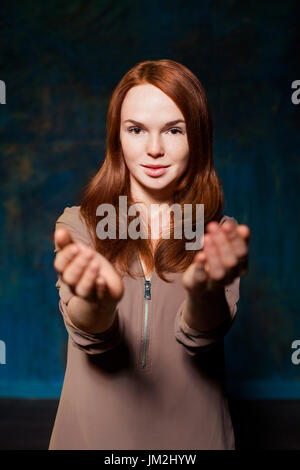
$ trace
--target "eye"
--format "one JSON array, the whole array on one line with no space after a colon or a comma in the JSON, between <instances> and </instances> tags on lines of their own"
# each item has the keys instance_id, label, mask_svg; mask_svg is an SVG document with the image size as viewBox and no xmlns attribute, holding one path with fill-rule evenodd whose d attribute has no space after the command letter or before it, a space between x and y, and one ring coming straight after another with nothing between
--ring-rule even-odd
<instances>
[{"instance_id":1,"label":"eye","mask_svg":"<svg viewBox=\"0 0 300 470\"><path fill-rule=\"evenodd\" d=\"M132 127L128 129L128 132L131 134L136 135L140 135L135 133L130 132L134 130L139 130L140 132L140 128L136 127Z\"/></svg>"},{"instance_id":2,"label":"eye","mask_svg":"<svg viewBox=\"0 0 300 470\"><path fill-rule=\"evenodd\" d=\"M168 132L172 131L176 131L176 133L172 133L172 135L177 135L177 131L178 132L181 134L183 134L183 131L181 129L177 128L172 128L171 130L170 128Z\"/></svg>"}]
</instances>

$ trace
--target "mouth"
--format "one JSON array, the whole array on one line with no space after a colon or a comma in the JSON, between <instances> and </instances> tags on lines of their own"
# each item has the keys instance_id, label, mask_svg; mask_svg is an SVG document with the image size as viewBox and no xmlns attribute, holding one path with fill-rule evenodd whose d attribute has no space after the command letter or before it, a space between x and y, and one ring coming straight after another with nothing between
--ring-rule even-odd
<instances>
[{"instance_id":1,"label":"mouth","mask_svg":"<svg viewBox=\"0 0 300 470\"><path fill-rule=\"evenodd\" d=\"M144 169L145 173L149 176L154 177L158 177L164 174L167 170L167 169L170 165L165 166L163 165L141 165Z\"/></svg>"},{"instance_id":2,"label":"mouth","mask_svg":"<svg viewBox=\"0 0 300 470\"><path fill-rule=\"evenodd\" d=\"M162 168L166 168L170 166L171 165L157 165L152 164L148 165L140 165L146 168L151 168L155 169Z\"/></svg>"}]
</instances>

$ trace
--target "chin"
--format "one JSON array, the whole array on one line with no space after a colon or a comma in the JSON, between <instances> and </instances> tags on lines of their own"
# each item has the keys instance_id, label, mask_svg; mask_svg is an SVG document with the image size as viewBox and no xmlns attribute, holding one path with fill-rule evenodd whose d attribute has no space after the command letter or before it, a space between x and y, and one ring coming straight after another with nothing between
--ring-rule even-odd
<instances>
[{"instance_id":1,"label":"chin","mask_svg":"<svg viewBox=\"0 0 300 470\"><path fill-rule=\"evenodd\" d=\"M163 190L163 189L167 188L167 187L170 183L171 182L156 181L155 181L154 177L152 182L147 181L147 182L144 181L142 182L143 186L149 189L155 190L155 189L159 190Z\"/></svg>"}]
</instances>

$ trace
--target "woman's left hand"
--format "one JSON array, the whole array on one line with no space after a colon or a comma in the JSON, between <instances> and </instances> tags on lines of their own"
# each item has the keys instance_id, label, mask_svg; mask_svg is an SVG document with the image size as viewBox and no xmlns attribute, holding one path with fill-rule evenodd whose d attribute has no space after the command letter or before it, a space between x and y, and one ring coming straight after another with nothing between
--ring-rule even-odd
<instances>
[{"instance_id":1,"label":"woman's left hand","mask_svg":"<svg viewBox=\"0 0 300 470\"><path fill-rule=\"evenodd\" d=\"M183 285L191 294L202 295L208 292L218 291L232 282L235 278L243 275L247 272L248 266L248 245L250 237L250 228L246 225L236 225L229 221L224 222L222 225L214 221L208 224L206 228L207 232L204 235L204 240L203 249L196 254L192 263L184 273L182 279Z\"/></svg>"}]
</instances>

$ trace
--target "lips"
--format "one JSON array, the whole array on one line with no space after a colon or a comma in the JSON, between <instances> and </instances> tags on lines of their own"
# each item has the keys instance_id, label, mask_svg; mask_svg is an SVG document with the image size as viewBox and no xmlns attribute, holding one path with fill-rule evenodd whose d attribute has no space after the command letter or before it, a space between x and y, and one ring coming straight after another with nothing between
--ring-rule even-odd
<instances>
[{"instance_id":1,"label":"lips","mask_svg":"<svg viewBox=\"0 0 300 470\"><path fill-rule=\"evenodd\" d=\"M145 166L147 165L142 165L146 174L151 177L158 177L163 175L166 171L168 167L168 166L157 165L153 165Z\"/></svg>"},{"instance_id":2,"label":"lips","mask_svg":"<svg viewBox=\"0 0 300 470\"><path fill-rule=\"evenodd\" d=\"M156 169L161 168L166 168L171 165L157 165L151 164L149 165L142 165L143 167Z\"/></svg>"}]
</instances>

